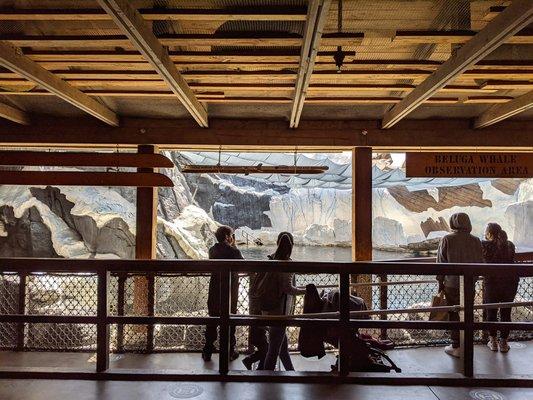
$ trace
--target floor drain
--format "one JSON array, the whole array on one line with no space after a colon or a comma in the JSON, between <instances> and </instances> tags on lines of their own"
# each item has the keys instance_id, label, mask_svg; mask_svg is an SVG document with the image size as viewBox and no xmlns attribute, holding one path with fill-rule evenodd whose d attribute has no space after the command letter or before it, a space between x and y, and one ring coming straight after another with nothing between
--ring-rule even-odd
<instances>
[{"instance_id":1,"label":"floor drain","mask_svg":"<svg viewBox=\"0 0 533 400\"><path fill-rule=\"evenodd\" d=\"M517 349L523 349L527 347L527 345L523 343L514 342L510 342L509 345L510 348Z\"/></svg>"},{"instance_id":2,"label":"floor drain","mask_svg":"<svg viewBox=\"0 0 533 400\"><path fill-rule=\"evenodd\" d=\"M469 392L470 397L475 400L506 400L506 397L501 393L495 391L489 390L473 390Z\"/></svg>"},{"instance_id":3,"label":"floor drain","mask_svg":"<svg viewBox=\"0 0 533 400\"><path fill-rule=\"evenodd\" d=\"M203 389L199 386L195 384L185 383L181 383L183 384L178 384L171 387L169 391L170 396L178 399L182 399L193 398L198 396L203 393Z\"/></svg>"}]
</instances>

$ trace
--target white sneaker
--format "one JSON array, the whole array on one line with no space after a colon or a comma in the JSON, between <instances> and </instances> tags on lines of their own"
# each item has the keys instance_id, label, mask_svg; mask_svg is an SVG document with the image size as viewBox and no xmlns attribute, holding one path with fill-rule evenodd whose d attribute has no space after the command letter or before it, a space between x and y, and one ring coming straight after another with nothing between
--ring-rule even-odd
<instances>
[{"instance_id":1,"label":"white sneaker","mask_svg":"<svg viewBox=\"0 0 533 400\"><path fill-rule=\"evenodd\" d=\"M446 354L456 358L460 358L461 352L461 351L460 347L455 348L451 345L447 345L444 350Z\"/></svg>"},{"instance_id":2,"label":"white sneaker","mask_svg":"<svg viewBox=\"0 0 533 400\"><path fill-rule=\"evenodd\" d=\"M498 343L496 337L490 336L487 344L488 348L492 351L498 351Z\"/></svg>"},{"instance_id":3,"label":"white sneaker","mask_svg":"<svg viewBox=\"0 0 533 400\"><path fill-rule=\"evenodd\" d=\"M510 347L506 339L501 339L499 343L499 351L503 353L507 353L510 349Z\"/></svg>"}]
</instances>

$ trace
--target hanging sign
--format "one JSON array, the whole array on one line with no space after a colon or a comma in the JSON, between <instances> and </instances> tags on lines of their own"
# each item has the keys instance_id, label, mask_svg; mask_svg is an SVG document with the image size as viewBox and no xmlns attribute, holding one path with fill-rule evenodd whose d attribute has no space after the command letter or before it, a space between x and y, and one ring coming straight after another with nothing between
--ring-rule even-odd
<instances>
[{"instance_id":1,"label":"hanging sign","mask_svg":"<svg viewBox=\"0 0 533 400\"><path fill-rule=\"evenodd\" d=\"M413 153L406 153L406 177L441 177L445 178L458 177L473 178L477 177L500 178L524 178L533 177L533 153L512 153L458 152L417 152Z\"/></svg>"}]
</instances>

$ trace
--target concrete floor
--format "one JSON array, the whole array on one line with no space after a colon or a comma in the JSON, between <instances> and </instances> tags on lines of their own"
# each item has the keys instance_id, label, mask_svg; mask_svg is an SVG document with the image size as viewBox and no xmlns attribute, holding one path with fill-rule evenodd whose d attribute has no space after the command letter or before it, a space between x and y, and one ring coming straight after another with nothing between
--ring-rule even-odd
<instances>
[{"instance_id":1,"label":"concrete floor","mask_svg":"<svg viewBox=\"0 0 533 400\"><path fill-rule=\"evenodd\" d=\"M207 399L289 399L294 400L303 399L404 400L533 400L533 389L515 388L498 388L482 389L412 386L400 387L394 386L298 384L193 382L144 382L49 380L0 380L0 400L60 400L64 399L87 400L156 399L160 400L182 398ZM204 363L197 353L171 354L166 353L149 355L137 354L112 355L110 366L112 370L131 369L163 369L174 372L199 372L217 369L217 356L209 363ZM517 343L508 354L492 353L484 346L475 346L475 366L477 374L505 375L510 374L533 375L533 343ZM0 352L0 368L27 367L54 368L94 371L94 355L85 353L60 353ZM407 373L444 373L460 371L460 362L444 354L441 348L415 348L389 351L389 355ZM328 371L335 355L329 354L321 360L305 359L298 355L292 356L297 371ZM231 370L245 369L239 359L230 365Z\"/></svg>"},{"instance_id":2,"label":"concrete floor","mask_svg":"<svg viewBox=\"0 0 533 400\"><path fill-rule=\"evenodd\" d=\"M112 354L110 360L110 369L133 369L185 371L199 373L203 371L216 371L218 367L218 355L214 353L212 362L205 363L201 358L199 353L177 353L139 354L126 353L128 354ZM533 342L515 342L510 352L506 354L491 351L484 345L475 345L475 373L503 376L508 375L533 375ZM48 367L65 368L88 371L95 371L95 355L90 353L83 353L23 352L15 352L5 351L0 353L0 367ZM442 346L390 350L388 354L405 373L452 373L461 371L460 361L444 354ZM333 353L329 353L320 360L313 358L305 358L296 354L292 356L296 371L330 371L330 365L336 361ZM242 357L229 365L231 370L245 370L241 361Z\"/></svg>"},{"instance_id":3,"label":"concrete floor","mask_svg":"<svg viewBox=\"0 0 533 400\"><path fill-rule=\"evenodd\" d=\"M285 399L298 400L302 399L337 400L470 400L533 400L533 389L515 389L503 388L479 389L411 386L402 387L354 385L285 384L263 383L171 382L158 382L82 381L33 380L0 380L0 400L64 400L68 399L85 400L167 400L190 398L201 400L211 399L222 400L246 400L265 399L272 400Z\"/></svg>"}]
</instances>

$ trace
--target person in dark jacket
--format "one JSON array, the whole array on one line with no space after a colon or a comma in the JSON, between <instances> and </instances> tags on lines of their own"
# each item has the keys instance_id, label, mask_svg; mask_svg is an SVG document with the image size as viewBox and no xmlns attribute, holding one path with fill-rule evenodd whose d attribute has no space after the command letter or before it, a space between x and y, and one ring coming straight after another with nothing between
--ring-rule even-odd
<instances>
[{"instance_id":1,"label":"person in dark jacket","mask_svg":"<svg viewBox=\"0 0 533 400\"><path fill-rule=\"evenodd\" d=\"M261 309L263 315L291 315L294 310L294 295L305 294L305 289L301 289L295 286L294 273L267 273L271 282L275 282L275 286L265 285L273 290L267 294L270 299L267 303L264 300L264 295L261 296ZM286 334L286 328L283 326L268 326L269 336L269 343L264 365L264 370L275 370L276 363L279 356L285 370L289 371L294 369L288 350L288 340ZM293 236L288 232L282 232L278 235L277 244L278 246L275 253L268 258L273 260L289 261L291 256L294 240ZM268 307L264 306L268 303Z\"/></svg>"},{"instance_id":2,"label":"person in dark jacket","mask_svg":"<svg viewBox=\"0 0 533 400\"><path fill-rule=\"evenodd\" d=\"M266 327L262 326L249 326L249 337L251 345L257 349L253 353L243 359L242 362L248 370L251 370L254 364L258 362L257 370L263 370L265 359L268 349L268 342L266 332ZM249 301L249 315L261 315L261 306L260 299L257 294L258 292L258 285L260 280L261 274L255 273L250 276Z\"/></svg>"},{"instance_id":3,"label":"person in dark jacket","mask_svg":"<svg viewBox=\"0 0 533 400\"><path fill-rule=\"evenodd\" d=\"M471 221L468 215L464 213L455 213L450 218L450 227L453 232L443 237L439 244L437 258L437 263L483 263L481 240L470 233L472 229ZM439 283L439 292L444 291L448 305L456 305L460 304L459 276L453 275L438 275L437 279ZM452 344L445 348L445 352L454 357L460 357L460 336L459 331L452 331L451 336ZM449 312L449 321L459 321L460 319L458 312Z\"/></svg>"},{"instance_id":4,"label":"person in dark jacket","mask_svg":"<svg viewBox=\"0 0 533 400\"><path fill-rule=\"evenodd\" d=\"M483 248L483 258L486 263L503 264L512 264L515 260L515 247L513 243L509 241L506 233L499 224L493 223L489 223L486 228L485 235L486 240L482 242ZM513 302L517 292L519 281L518 277L491 276L484 278L484 290L483 295L485 303ZM510 348L507 341L509 334L509 329L500 329L500 340L498 345L496 329L490 329L489 336L488 347L493 351L508 352ZM499 308L501 322L511 322L511 308ZM486 321L497 321L498 309L488 309L484 311Z\"/></svg>"},{"instance_id":5,"label":"person in dark jacket","mask_svg":"<svg viewBox=\"0 0 533 400\"><path fill-rule=\"evenodd\" d=\"M235 246L235 240L232 227L222 226L216 230L215 236L218 242L209 249L209 259L244 259L241 253ZM208 312L209 316L220 316L220 273L213 273L210 278L208 298ZM217 330L216 326L206 326L205 335L205 344L202 353L202 357L204 361L210 361L214 348L214 343L217 338ZM232 273L231 278L231 313L237 313L237 305L239 282L237 273ZM235 333L235 327L233 326L230 331L230 360L234 360L238 358L238 354L235 349L236 344Z\"/></svg>"}]
</instances>

